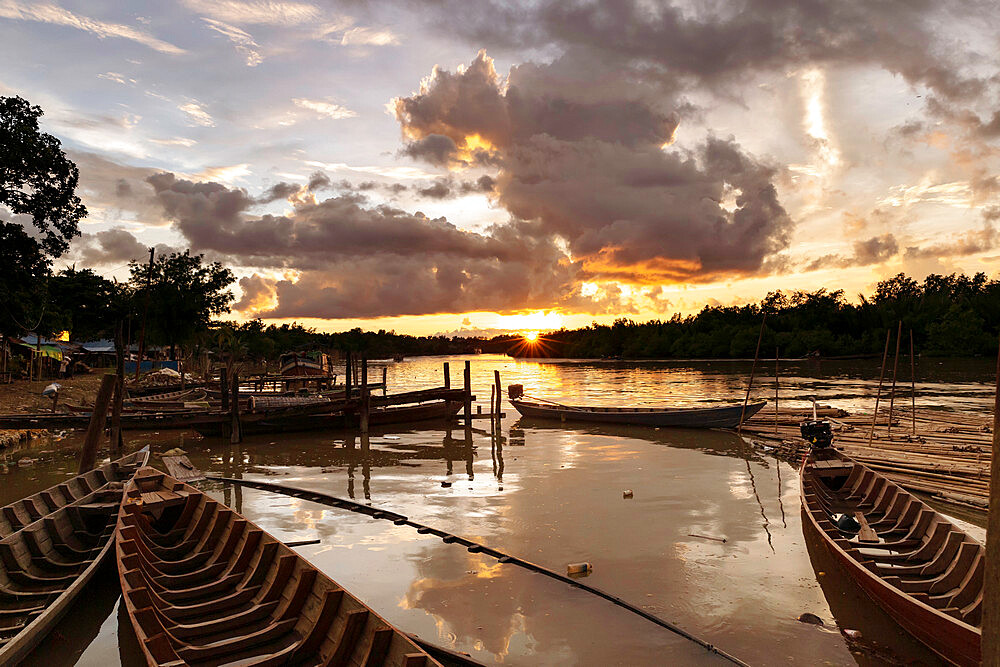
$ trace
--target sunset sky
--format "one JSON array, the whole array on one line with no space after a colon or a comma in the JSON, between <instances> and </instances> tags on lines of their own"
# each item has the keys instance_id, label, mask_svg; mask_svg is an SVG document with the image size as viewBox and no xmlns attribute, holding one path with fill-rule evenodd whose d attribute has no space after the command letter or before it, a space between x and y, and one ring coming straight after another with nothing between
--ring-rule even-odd
<instances>
[{"instance_id":1,"label":"sunset sky","mask_svg":"<svg viewBox=\"0 0 1000 667\"><path fill-rule=\"evenodd\" d=\"M1000 6L991 1L871 0L699 2L602 1L586 2L306 2L206 0L148 3L0 0L0 95L21 95L44 109L43 128L59 138L81 171L81 194L90 213L70 251L60 262L123 278L130 259L187 248L229 265L239 277L235 315L341 330L357 326L418 334L575 327L623 316L639 320L696 312L703 304L745 303L774 290L843 289L852 298L888 275L998 271L1000 206Z\"/></svg>"}]
</instances>

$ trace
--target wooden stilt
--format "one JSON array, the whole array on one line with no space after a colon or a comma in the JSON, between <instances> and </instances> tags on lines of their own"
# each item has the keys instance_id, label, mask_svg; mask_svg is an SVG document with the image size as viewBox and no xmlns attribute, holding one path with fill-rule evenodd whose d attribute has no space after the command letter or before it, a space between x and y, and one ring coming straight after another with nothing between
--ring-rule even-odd
<instances>
[{"instance_id":1,"label":"wooden stilt","mask_svg":"<svg viewBox=\"0 0 1000 667\"><path fill-rule=\"evenodd\" d=\"M465 361L463 381L464 383L463 387L464 391L463 397L464 405L463 412L466 422L466 427L471 426L472 420L471 397L471 365L470 361Z\"/></svg>"},{"instance_id":2,"label":"wooden stilt","mask_svg":"<svg viewBox=\"0 0 1000 667\"><path fill-rule=\"evenodd\" d=\"M348 400L352 397L352 382L353 378L352 367L352 356L350 351L345 352L345 399Z\"/></svg>"},{"instance_id":3,"label":"wooden stilt","mask_svg":"<svg viewBox=\"0 0 1000 667\"><path fill-rule=\"evenodd\" d=\"M382 366L382 387L383 395L387 395L387 366Z\"/></svg>"},{"instance_id":4,"label":"wooden stilt","mask_svg":"<svg viewBox=\"0 0 1000 667\"><path fill-rule=\"evenodd\" d=\"M103 436L109 407L112 397L116 380L115 376L108 374L103 377L98 391L80 456L78 474L90 471L95 465L98 449Z\"/></svg>"},{"instance_id":5,"label":"wooden stilt","mask_svg":"<svg viewBox=\"0 0 1000 667\"><path fill-rule=\"evenodd\" d=\"M228 381L228 375L226 366L220 369L221 410L225 413L229 411L229 401L230 387Z\"/></svg>"},{"instance_id":6,"label":"wooden stilt","mask_svg":"<svg viewBox=\"0 0 1000 667\"><path fill-rule=\"evenodd\" d=\"M361 399L360 422L360 427L362 434L367 434L369 429L369 412L370 406L368 380L368 364L366 355L362 355L361 362L361 381L360 385Z\"/></svg>"},{"instance_id":7,"label":"wooden stilt","mask_svg":"<svg viewBox=\"0 0 1000 667\"><path fill-rule=\"evenodd\" d=\"M996 377L991 464L988 527L987 525L984 592L982 626L982 664L987 667L1000 667L1000 349L998 349L997 373Z\"/></svg>"},{"instance_id":8,"label":"wooden stilt","mask_svg":"<svg viewBox=\"0 0 1000 667\"><path fill-rule=\"evenodd\" d=\"M887 330L886 339L883 356L879 382L876 399L868 441L868 445L871 446L873 440L877 416L884 376L891 334L891 330Z\"/></svg>"},{"instance_id":9,"label":"wooden stilt","mask_svg":"<svg viewBox=\"0 0 1000 667\"><path fill-rule=\"evenodd\" d=\"M231 402L231 425L230 440L231 444L236 444L241 443L242 439L240 420L239 383L239 374L234 370L232 379Z\"/></svg>"},{"instance_id":10,"label":"wooden stilt","mask_svg":"<svg viewBox=\"0 0 1000 667\"><path fill-rule=\"evenodd\" d=\"M443 362L443 373L444 385L445 389L450 389L450 367L448 362Z\"/></svg>"},{"instance_id":11,"label":"wooden stilt","mask_svg":"<svg viewBox=\"0 0 1000 667\"><path fill-rule=\"evenodd\" d=\"M741 411L740 420L738 427L737 432L741 434L746 407L748 403L750 395L756 367L759 356L760 348L761 343L766 321L766 312L762 319L752 367L745 398Z\"/></svg>"},{"instance_id":12,"label":"wooden stilt","mask_svg":"<svg viewBox=\"0 0 1000 667\"><path fill-rule=\"evenodd\" d=\"M502 408L502 387L499 370L494 369L494 373L496 398L495 405L491 405L491 408L495 415L498 433L500 431Z\"/></svg>"},{"instance_id":13,"label":"wooden stilt","mask_svg":"<svg viewBox=\"0 0 1000 667\"><path fill-rule=\"evenodd\" d=\"M898 325L896 347L894 360L893 377L890 395L890 402L889 415L887 429L887 439L891 439L891 430L892 426L895 392L897 377L899 356L902 325L901 319Z\"/></svg>"}]
</instances>

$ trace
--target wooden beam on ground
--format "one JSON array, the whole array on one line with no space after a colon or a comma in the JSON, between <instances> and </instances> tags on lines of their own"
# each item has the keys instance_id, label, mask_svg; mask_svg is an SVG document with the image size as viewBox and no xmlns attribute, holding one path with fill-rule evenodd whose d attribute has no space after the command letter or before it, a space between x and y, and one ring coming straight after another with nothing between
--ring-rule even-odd
<instances>
[{"instance_id":1,"label":"wooden beam on ground","mask_svg":"<svg viewBox=\"0 0 1000 667\"><path fill-rule=\"evenodd\" d=\"M103 436L109 407L112 397L116 381L116 376L108 374L103 377L95 401L94 409L92 413L79 460L78 475L90 471L95 465L98 449Z\"/></svg>"}]
</instances>

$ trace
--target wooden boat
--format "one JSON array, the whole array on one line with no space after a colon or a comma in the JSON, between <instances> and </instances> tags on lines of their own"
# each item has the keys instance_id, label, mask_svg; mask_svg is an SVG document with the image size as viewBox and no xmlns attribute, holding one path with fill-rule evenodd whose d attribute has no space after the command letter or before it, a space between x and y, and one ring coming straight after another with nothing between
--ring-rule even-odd
<instances>
[{"instance_id":1,"label":"wooden boat","mask_svg":"<svg viewBox=\"0 0 1000 667\"><path fill-rule=\"evenodd\" d=\"M0 635L0 665L15 664L25 657L59 621L110 552L116 520L125 482L148 460L147 448L1 508L0 524Z\"/></svg>"},{"instance_id":2,"label":"wooden boat","mask_svg":"<svg viewBox=\"0 0 1000 667\"><path fill-rule=\"evenodd\" d=\"M292 409L270 411L248 414L241 417L240 427L243 434L253 434L308 431L313 430L338 430L358 428L361 420L356 412L343 410L342 405L340 410L320 413L301 412L296 414ZM451 419L462 406L461 402L441 400L412 405L373 407L369 414L369 426L377 426ZM194 426L195 430L206 436L220 435L223 422Z\"/></svg>"},{"instance_id":3,"label":"wooden boat","mask_svg":"<svg viewBox=\"0 0 1000 667\"><path fill-rule=\"evenodd\" d=\"M740 423L740 417L744 410L742 404L697 408L651 408L572 406L510 397L510 401L522 416L531 418L567 420L664 427L701 428L736 428ZM744 420L748 419L762 409L766 402L749 403L745 409Z\"/></svg>"},{"instance_id":4,"label":"wooden boat","mask_svg":"<svg viewBox=\"0 0 1000 667\"><path fill-rule=\"evenodd\" d=\"M291 664L314 665L405 665L411 667L440 664L402 633L281 542L240 515L193 488L151 468L142 468L128 485L119 515L116 536L116 555L125 606L149 665Z\"/></svg>"},{"instance_id":5,"label":"wooden boat","mask_svg":"<svg viewBox=\"0 0 1000 667\"><path fill-rule=\"evenodd\" d=\"M330 376L330 363L328 355L321 353L306 354L302 353L285 353L279 359L280 375L285 376Z\"/></svg>"},{"instance_id":6,"label":"wooden boat","mask_svg":"<svg viewBox=\"0 0 1000 667\"><path fill-rule=\"evenodd\" d=\"M804 458L801 470L801 499L805 515L804 526L818 535L825 546L857 584L902 627L952 665L979 665L980 656L985 550L982 545L917 498L883 476L830 447L815 448Z\"/></svg>"}]
</instances>

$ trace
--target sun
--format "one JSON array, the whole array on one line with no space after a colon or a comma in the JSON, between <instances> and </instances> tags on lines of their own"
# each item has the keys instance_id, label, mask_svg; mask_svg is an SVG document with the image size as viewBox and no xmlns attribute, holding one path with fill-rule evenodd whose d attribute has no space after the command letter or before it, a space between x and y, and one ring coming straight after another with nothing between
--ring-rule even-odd
<instances>
[{"instance_id":1,"label":"sun","mask_svg":"<svg viewBox=\"0 0 1000 667\"><path fill-rule=\"evenodd\" d=\"M539 336L538 332L532 331L530 332L526 332L522 335L526 341L530 343L533 343L537 341Z\"/></svg>"}]
</instances>

